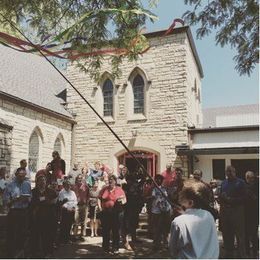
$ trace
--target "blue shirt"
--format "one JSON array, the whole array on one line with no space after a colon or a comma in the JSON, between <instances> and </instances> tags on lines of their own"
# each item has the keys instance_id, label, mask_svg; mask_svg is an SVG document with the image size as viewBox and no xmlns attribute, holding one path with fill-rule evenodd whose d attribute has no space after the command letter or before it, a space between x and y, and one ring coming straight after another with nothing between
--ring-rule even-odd
<instances>
[{"instance_id":1,"label":"blue shirt","mask_svg":"<svg viewBox=\"0 0 260 260\"><path fill-rule=\"evenodd\" d=\"M25 195L29 197L29 199L25 201L16 201L11 204L11 208L19 209L24 208L28 208L31 197L31 185L29 181L26 181L26 180L21 183L17 182L17 180L15 179L9 183L6 188L3 197L4 203L7 204L13 199L22 196L20 195Z\"/></svg>"},{"instance_id":2,"label":"blue shirt","mask_svg":"<svg viewBox=\"0 0 260 260\"><path fill-rule=\"evenodd\" d=\"M91 169L90 172L89 176L90 175L96 182L101 176L102 178L103 172L101 171L99 171Z\"/></svg>"},{"instance_id":3,"label":"blue shirt","mask_svg":"<svg viewBox=\"0 0 260 260\"><path fill-rule=\"evenodd\" d=\"M217 259L219 256L219 245L217 232L216 227L214 220L212 216L208 211L200 209L193 208L185 210L185 213L177 217L172 221L170 233L169 246L169 250L172 258L185 259Z\"/></svg>"},{"instance_id":4,"label":"blue shirt","mask_svg":"<svg viewBox=\"0 0 260 260\"><path fill-rule=\"evenodd\" d=\"M246 192L246 187L245 182L241 179L236 177L236 178L232 180L226 179L222 182L221 187L220 194L222 198L221 201L224 204L231 206L241 206L243 203L245 198ZM226 196L228 199L225 198ZM224 194L224 198L223 197Z\"/></svg>"}]
</instances>

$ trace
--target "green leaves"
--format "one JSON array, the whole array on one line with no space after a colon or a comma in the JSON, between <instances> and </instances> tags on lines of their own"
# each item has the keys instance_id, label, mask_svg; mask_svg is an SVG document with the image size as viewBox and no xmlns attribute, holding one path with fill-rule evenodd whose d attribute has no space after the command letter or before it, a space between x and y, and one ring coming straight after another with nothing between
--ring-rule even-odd
<instances>
[{"instance_id":1,"label":"green leaves","mask_svg":"<svg viewBox=\"0 0 260 260\"><path fill-rule=\"evenodd\" d=\"M235 69L237 70L240 75L247 74L248 76L252 72L259 60L259 39L258 35L259 29L259 9L257 1L253 0L216 0L208 1L208 3L198 8L199 4L201 4L201 0L184 0L185 3L194 6L192 11L187 11L183 16L187 24L198 25L200 26L197 30L197 37L200 39L211 33L211 29L217 29L216 38L216 43L222 46L229 45L237 50L237 54L234 58L236 65Z\"/></svg>"},{"instance_id":2,"label":"green leaves","mask_svg":"<svg viewBox=\"0 0 260 260\"><path fill-rule=\"evenodd\" d=\"M86 1L76 0L0 0L0 9L8 20L14 21L21 25L27 35L30 35L30 39L35 39L34 43L41 44L43 39L45 39L44 44L53 43L61 45L69 39L70 43L68 47L78 52L88 53L100 51L106 48L127 50L109 58L115 74L119 74L118 67L124 56L130 59L136 59L141 51L147 47L147 41L141 37L139 31L143 26L147 19L154 21L157 17L150 11L142 7L141 0L90 0ZM78 61L78 66L85 71L90 71L92 76L96 78L102 66L102 62L108 55L96 54ZM0 17L0 23L4 21ZM150 2L154 4L155 0Z\"/></svg>"}]
</instances>

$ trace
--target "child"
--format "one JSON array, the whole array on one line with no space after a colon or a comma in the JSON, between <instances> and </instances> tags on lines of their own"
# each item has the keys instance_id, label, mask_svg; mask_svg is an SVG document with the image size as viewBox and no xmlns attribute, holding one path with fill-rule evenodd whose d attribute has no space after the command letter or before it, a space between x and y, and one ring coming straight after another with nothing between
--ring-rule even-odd
<instances>
[{"instance_id":1,"label":"child","mask_svg":"<svg viewBox=\"0 0 260 260\"><path fill-rule=\"evenodd\" d=\"M171 225L170 238L169 243L170 253L173 258L190 258L195 259L212 258L216 259L219 255L219 246L216 228L213 216L207 211L202 209L203 206L207 204L208 196L208 191L207 187L204 183L191 180L186 180L184 184L183 188L180 192L179 197L179 203L185 210L182 215L179 216L174 219Z\"/></svg>"}]
</instances>

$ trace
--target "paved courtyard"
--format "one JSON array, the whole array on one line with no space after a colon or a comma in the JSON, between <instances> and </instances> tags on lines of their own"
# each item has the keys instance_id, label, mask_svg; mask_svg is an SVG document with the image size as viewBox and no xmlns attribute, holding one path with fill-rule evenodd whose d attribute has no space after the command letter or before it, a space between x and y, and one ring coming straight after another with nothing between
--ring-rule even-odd
<instances>
[{"instance_id":1,"label":"paved courtyard","mask_svg":"<svg viewBox=\"0 0 260 260\"><path fill-rule=\"evenodd\" d=\"M155 252L152 249L152 240L144 237L140 237L141 243L136 244L132 252L124 249L120 247L119 254L113 255L104 254L101 247L102 243L102 237L96 237L92 238L87 236L85 242L77 242L67 245L60 246L55 252L54 258L87 258L91 259L98 258L96 259L105 258L109 258L113 259L116 258L133 259L140 258L165 259L170 258L169 251L165 248L159 251ZM220 233L219 235L220 247L221 251L220 258L223 256L222 250L222 238Z\"/></svg>"},{"instance_id":2,"label":"paved courtyard","mask_svg":"<svg viewBox=\"0 0 260 260\"><path fill-rule=\"evenodd\" d=\"M78 242L68 245L61 246L55 251L54 258L92 258L90 259L99 258L112 258L110 259L119 258L124 258L128 259L139 258L170 258L169 254L167 249L164 249L157 252L152 251L152 240L150 239L141 238L141 243L139 243L134 247L133 251L128 251L122 248L119 249L119 254L115 255L109 254L104 254L101 246L102 244L102 238L98 237L90 238L92 237L87 237L85 242Z\"/></svg>"}]
</instances>

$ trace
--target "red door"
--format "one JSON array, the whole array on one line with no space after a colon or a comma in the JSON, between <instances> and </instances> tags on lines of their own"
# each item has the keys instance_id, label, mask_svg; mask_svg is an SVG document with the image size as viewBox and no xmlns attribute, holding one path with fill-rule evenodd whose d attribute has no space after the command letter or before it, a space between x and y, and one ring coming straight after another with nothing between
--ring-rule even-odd
<instances>
[{"instance_id":1,"label":"red door","mask_svg":"<svg viewBox=\"0 0 260 260\"><path fill-rule=\"evenodd\" d=\"M133 153L146 170L150 176L154 177L156 173L157 167L157 161L158 157L156 154L144 151L137 150L139 151L133 151ZM140 168L139 167L138 163L134 160L130 154L126 153L118 157L118 163L121 164L126 165L127 169L128 167L129 172L134 172L138 170Z\"/></svg>"}]
</instances>

